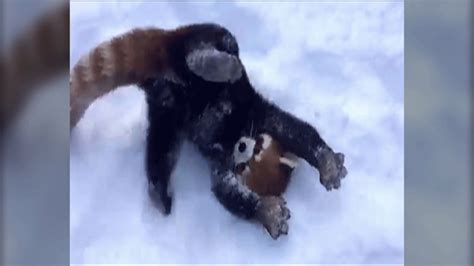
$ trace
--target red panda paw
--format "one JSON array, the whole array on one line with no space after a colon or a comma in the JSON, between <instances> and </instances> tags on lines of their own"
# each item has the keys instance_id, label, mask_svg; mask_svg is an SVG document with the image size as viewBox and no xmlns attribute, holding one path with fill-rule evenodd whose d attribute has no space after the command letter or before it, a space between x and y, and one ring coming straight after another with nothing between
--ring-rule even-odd
<instances>
[{"instance_id":1,"label":"red panda paw","mask_svg":"<svg viewBox=\"0 0 474 266\"><path fill-rule=\"evenodd\" d=\"M327 191L334 189L338 189L341 185L341 179L345 178L347 174L347 170L344 165L344 155L341 153L335 153L330 150L325 150L321 152L321 158L319 163L320 183L325 187Z\"/></svg>"},{"instance_id":2,"label":"red panda paw","mask_svg":"<svg viewBox=\"0 0 474 266\"><path fill-rule=\"evenodd\" d=\"M290 211L286 206L286 201L281 197L269 196L267 197L262 197L260 204L257 211L257 218L263 225L272 238L276 240L280 235L287 235L289 229L287 221L291 217Z\"/></svg>"},{"instance_id":3,"label":"red panda paw","mask_svg":"<svg viewBox=\"0 0 474 266\"><path fill-rule=\"evenodd\" d=\"M238 80L242 76L243 68L241 63L238 57L227 53L219 51L212 47L206 48L196 49L186 56L186 62L188 67L193 73L207 81L214 82L230 82L232 83Z\"/></svg>"}]
</instances>

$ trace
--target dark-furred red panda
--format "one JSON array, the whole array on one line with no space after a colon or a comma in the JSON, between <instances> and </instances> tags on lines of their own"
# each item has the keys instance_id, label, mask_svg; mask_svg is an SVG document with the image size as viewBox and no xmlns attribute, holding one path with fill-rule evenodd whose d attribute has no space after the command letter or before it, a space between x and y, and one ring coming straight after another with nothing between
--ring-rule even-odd
<instances>
[{"instance_id":1,"label":"dark-furred red panda","mask_svg":"<svg viewBox=\"0 0 474 266\"><path fill-rule=\"evenodd\" d=\"M194 143L210 164L212 190L220 203L228 210L234 214L247 219L255 219L263 225L274 239L288 232L289 211L283 198L279 196L261 196L242 182L234 170L233 150L238 140L252 130L257 134L266 133L279 143L283 149L306 161L320 172L320 183L328 190L340 187L340 181L347 173L344 164L344 156L340 153L335 153L325 142L314 127L286 112L260 95L251 84L239 57L239 49L236 39L227 29L215 24L194 24L172 30L150 29L134 30L98 46L80 60L74 67L71 74L71 129L76 124L87 108L94 100L121 85L137 84L144 90L148 107L148 122L145 161L150 197L165 214L169 214L172 206L172 193L168 186L170 177L176 163L180 144L186 139Z\"/></svg>"}]
</instances>

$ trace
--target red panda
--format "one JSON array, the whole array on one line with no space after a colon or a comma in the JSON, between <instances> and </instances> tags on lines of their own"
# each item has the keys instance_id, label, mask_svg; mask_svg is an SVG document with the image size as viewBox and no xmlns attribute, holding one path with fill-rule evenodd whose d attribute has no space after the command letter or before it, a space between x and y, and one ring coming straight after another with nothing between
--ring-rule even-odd
<instances>
[{"instance_id":1,"label":"red panda","mask_svg":"<svg viewBox=\"0 0 474 266\"><path fill-rule=\"evenodd\" d=\"M166 30L157 28L135 29L98 45L87 54L80 58L71 71L70 78L70 125L71 129L76 125L90 104L96 99L120 86L143 83L149 79L164 78L179 84L187 85L189 72L206 80L214 82L234 81L240 78L242 70L237 54L237 43L227 30L215 24L195 24L181 27L171 30Z\"/></svg>"},{"instance_id":2,"label":"red panda","mask_svg":"<svg viewBox=\"0 0 474 266\"><path fill-rule=\"evenodd\" d=\"M281 147L286 147L320 171L320 183L328 189L339 188L341 179L347 174L343 154L334 152L325 142L314 127L282 110L259 94L253 87L238 56L238 46L235 37L226 29L214 24L195 24L171 30L153 29L137 29L99 45L77 63L71 71L71 129L75 126L89 105L97 98L122 85L137 84L145 91L148 108L147 146L145 155L146 169L151 199L162 206L164 215L171 212L172 194L168 189L169 180L176 163L178 148L184 139L191 140L211 163L212 190L219 202L231 212L247 219L255 218L265 226L273 238L288 232L289 211L283 198L279 196L287 187L290 175L295 165L293 158ZM254 142L249 159L243 160L236 158L235 162L245 163L244 167L232 169L230 164L234 146L245 129L255 124L257 132L267 132ZM271 140L270 135L275 136L282 145Z\"/></svg>"},{"instance_id":3,"label":"red panda","mask_svg":"<svg viewBox=\"0 0 474 266\"><path fill-rule=\"evenodd\" d=\"M281 196L285 191L289 183L292 172L298 163L295 155L284 151L280 143L267 134L260 134L256 140L247 137L243 137L235 144L234 151L235 171L241 178L242 183L246 185L247 187L261 196Z\"/></svg>"}]
</instances>

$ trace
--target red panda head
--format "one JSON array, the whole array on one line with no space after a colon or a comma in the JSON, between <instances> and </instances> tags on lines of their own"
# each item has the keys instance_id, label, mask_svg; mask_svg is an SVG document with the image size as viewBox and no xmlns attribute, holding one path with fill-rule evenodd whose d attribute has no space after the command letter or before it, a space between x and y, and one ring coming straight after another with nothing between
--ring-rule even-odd
<instances>
[{"instance_id":1,"label":"red panda head","mask_svg":"<svg viewBox=\"0 0 474 266\"><path fill-rule=\"evenodd\" d=\"M259 195L270 195L279 196L285 191L290 177L293 170L297 165L297 161L296 157L284 151L279 143L267 134L261 134L255 139L247 137L243 137L235 144L233 157L235 165L235 173L240 177L242 182Z\"/></svg>"}]
</instances>

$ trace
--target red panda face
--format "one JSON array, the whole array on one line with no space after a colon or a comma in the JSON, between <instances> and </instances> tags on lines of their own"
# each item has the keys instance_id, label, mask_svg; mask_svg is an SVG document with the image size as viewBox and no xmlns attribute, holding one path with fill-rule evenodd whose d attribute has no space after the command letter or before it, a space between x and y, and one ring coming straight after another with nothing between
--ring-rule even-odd
<instances>
[{"instance_id":1,"label":"red panda face","mask_svg":"<svg viewBox=\"0 0 474 266\"><path fill-rule=\"evenodd\" d=\"M269 195L278 196L282 194L285 190L289 181L292 171L296 165L296 161L289 154L284 152L280 144L267 134L260 134L256 140L248 137L243 137L235 144L233 157L235 165L234 171L239 177L241 181L253 191L260 195Z\"/></svg>"}]
</instances>

